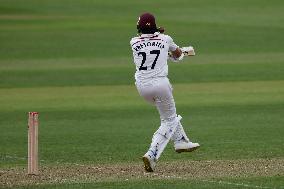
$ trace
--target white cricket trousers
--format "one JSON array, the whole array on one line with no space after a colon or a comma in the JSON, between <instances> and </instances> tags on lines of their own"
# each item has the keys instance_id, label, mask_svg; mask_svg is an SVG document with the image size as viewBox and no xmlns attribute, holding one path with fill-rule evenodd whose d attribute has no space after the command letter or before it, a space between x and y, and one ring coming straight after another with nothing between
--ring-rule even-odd
<instances>
[{"instance_id":1,"label":"white cricket trousers","mask_svg":"<svg viewBox=\"0 0 284 189\"><path fill-rule=\"evenodd\" d=\"M143 83L141 82L136 82L136 86L140 95L147 101L152 104L156 106L158 110L160 115L161 123L165 121L170 121L176 118L176 109L174 100L172 92L173 90L168 78L166 77L159 77L157 78L153 78L151 81Z\"/></svg>"},{"instance_id":2,"label":"white cricket trousers","mask_svg":"<svg viewBox=\"0 0 284 189\"><path fill-rule=\"evenodd\" d=\"M150 147L146 154L151 158L157 160L160 156L164 150L167 144L172 137L176 131L179 124L179 121L177 117L176 112L175 104L172 93L172 87L167 77L158 77L160 78L155 78L149 82L143 83L136 82L136 84L139 94L147 101L155 105L159 111L161 122L161 124L157 131L154 133Z\"/></svg>"}]
</instances>

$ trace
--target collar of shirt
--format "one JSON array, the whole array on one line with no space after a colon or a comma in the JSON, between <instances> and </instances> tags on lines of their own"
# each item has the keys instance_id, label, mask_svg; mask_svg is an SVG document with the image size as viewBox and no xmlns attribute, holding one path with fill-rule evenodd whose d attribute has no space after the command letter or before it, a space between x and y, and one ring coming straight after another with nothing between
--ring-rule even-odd
<instances>
[{"instance_id":1,"label":"collar of shirt","mask_svg":"<svg viewBox=\"0 0 284 189\"><path fill-rule=\"evenodd\" d=\"M158 32L153 33L155 34L141 34L140 37L146 37L144 38L151 37L161 34Z\"/></svg>"}]
</instances>

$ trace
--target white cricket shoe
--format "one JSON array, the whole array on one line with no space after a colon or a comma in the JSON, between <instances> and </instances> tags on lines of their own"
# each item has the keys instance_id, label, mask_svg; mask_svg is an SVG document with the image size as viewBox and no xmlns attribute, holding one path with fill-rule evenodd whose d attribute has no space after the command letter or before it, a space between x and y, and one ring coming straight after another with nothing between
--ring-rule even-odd
<instances>
[{"instance_id":1,"label":"white cricket shoe","mask_svg":"<svg viewBox=\"0 0 284 189\"><path fill-rule=\"evenodd\" d=\"M148 151L142 158L142 159L144 163L144 167L147 172L153 172L156 165L156 161L155 157L152 157L152 156L148 154Z\"/></svg>"},{"instance_id":2,"label":"white cricket shoe","mask_svg":"<svg viewBox=\"0 0 284 189\"><path fill-rule=\"evenodd\" d=\"M191 152L195 150L201 146L197 143L187 142L182 141L184 142L179 142L175 143L174 147L176 152L178 153L185 152Z\"/></svg>"}]
</instances>

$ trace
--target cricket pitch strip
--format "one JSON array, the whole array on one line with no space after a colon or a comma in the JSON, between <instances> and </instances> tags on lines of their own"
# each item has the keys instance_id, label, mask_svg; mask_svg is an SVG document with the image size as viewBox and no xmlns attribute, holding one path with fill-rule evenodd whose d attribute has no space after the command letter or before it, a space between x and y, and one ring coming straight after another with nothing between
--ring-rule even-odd
<instances>
[{"instance_id":1,"label":"cricket pitch strip","mask_svg":"<svg viewBox=\"0 0 284 189\"><path fill-rule=\"evenodd\" d=\"M192 161L159 162L156 170L152 173L145 173L142 162L138 163L106 164L97 165L87 164L68 164L42 165L38 176L32 175L28 175L26 168L19 167L0 169L0 188L3 187L25 186L47 184L78 183L93 183L107 181L112 181L156 179L177 179L200 180L226 178L261 176L284 176L284 159L255 159L253 160L214 160Z\"/></svg>"}]
</instances>

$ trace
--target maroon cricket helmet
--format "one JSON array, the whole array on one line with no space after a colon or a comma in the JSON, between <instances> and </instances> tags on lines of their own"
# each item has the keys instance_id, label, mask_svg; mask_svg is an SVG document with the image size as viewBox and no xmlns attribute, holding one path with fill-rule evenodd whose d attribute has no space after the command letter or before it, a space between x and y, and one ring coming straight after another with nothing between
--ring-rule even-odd
<instances>
[{"instance_id":1,"label":"maroon cricket helmet","mask_svg":"<svg viewBox=\"0 0 284 189\"><path fill-rule=\"evenodd\" d=\"M153 15L149 13L145 13L141 15L140 16L137 23L137 28L139 33L153 33L157 31L157 28L154 15Z\"/></svg>"}]
</instances>

